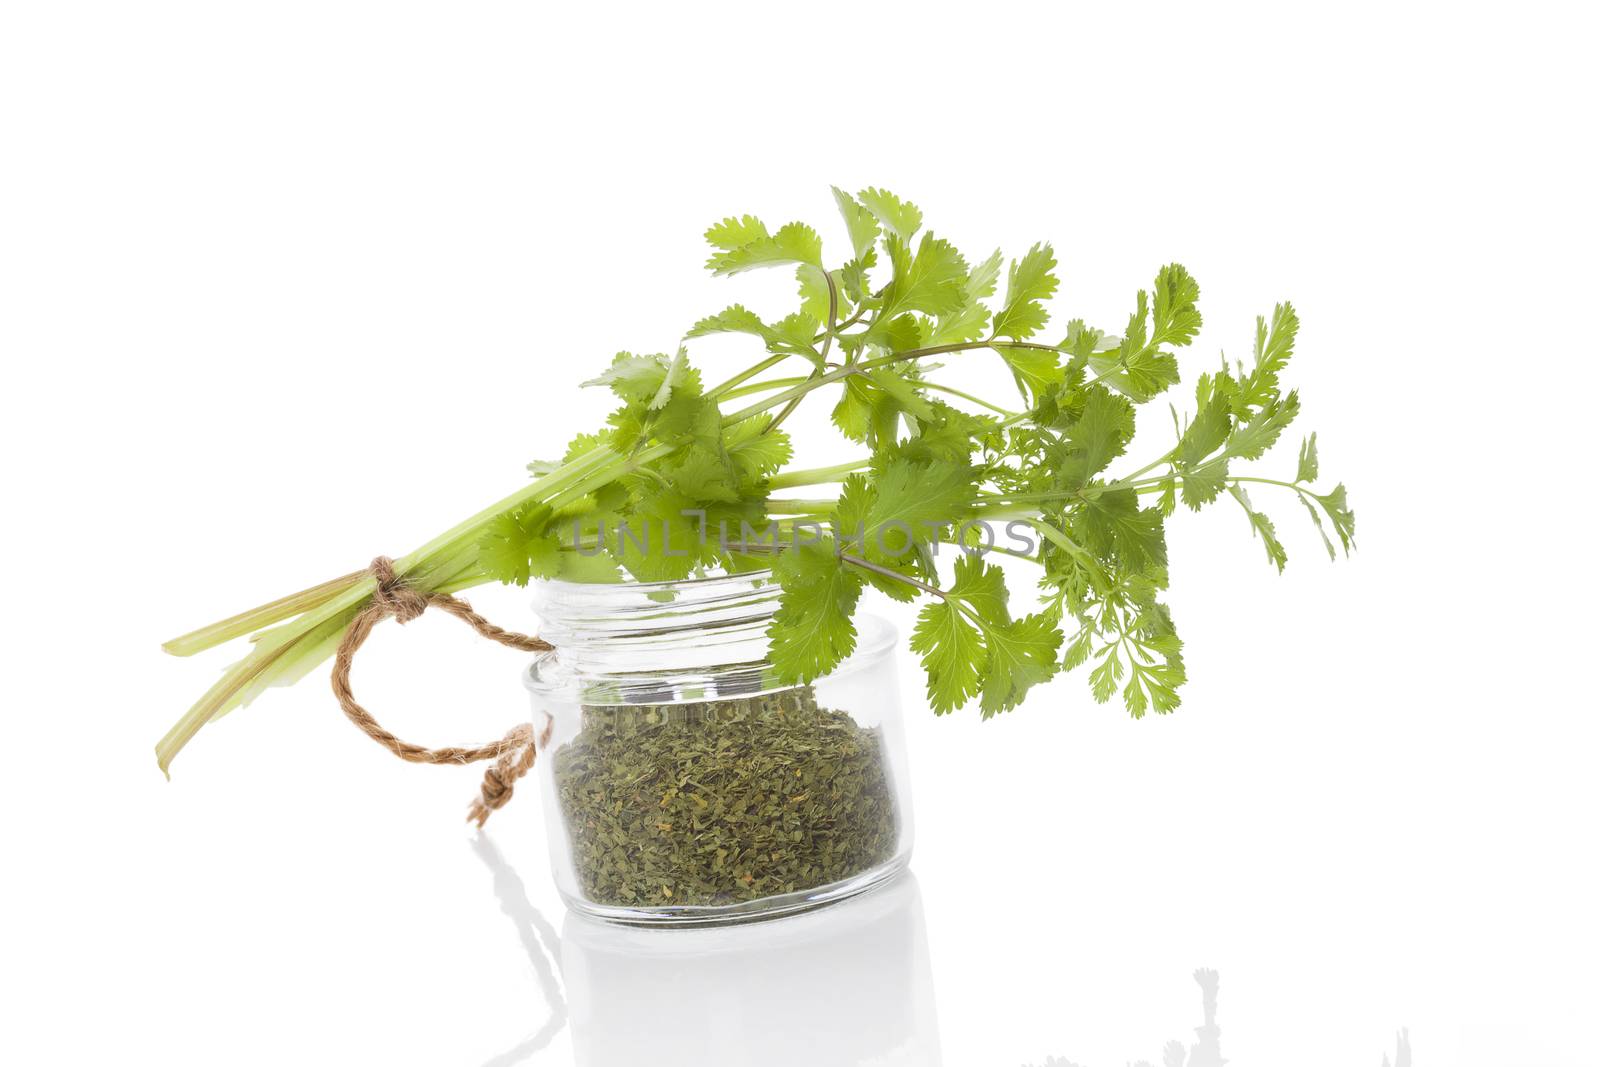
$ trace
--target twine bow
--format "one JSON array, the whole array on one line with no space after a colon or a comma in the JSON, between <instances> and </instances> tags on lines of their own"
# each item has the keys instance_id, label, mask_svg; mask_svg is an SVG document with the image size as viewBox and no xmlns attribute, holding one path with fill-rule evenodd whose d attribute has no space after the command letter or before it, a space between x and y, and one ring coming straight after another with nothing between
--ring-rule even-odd
<instances>
[{"instance_id":1,"label":"twine bow","mask_svg":"<svg viewBox=\"0 0 1600 1067\"><path fill-rule=\"evenodd\" d=\"M391 559L379 555L368 567L378 586L371 603L351 621L336 652L331 680L334 694L345 715L368 736L405 761L428 764L464 764L493 759L496 763L485 772L479 795L473 802L467 819L482 827L490 814L510 801L516 782L532 768L538 749L549 740L551 723L536 738L531 724L519 724L498 741L473 747L429 748L401 740L381 725L353 697L349 676L355 654L379 622L392 615L401 625L418 617L431 606L458 618L488 640L525 652L549 651L553 647L539 638L504 630L475 612L467 602L444 593L422 593L396 576Z\"/></svg>"}]
</instances>

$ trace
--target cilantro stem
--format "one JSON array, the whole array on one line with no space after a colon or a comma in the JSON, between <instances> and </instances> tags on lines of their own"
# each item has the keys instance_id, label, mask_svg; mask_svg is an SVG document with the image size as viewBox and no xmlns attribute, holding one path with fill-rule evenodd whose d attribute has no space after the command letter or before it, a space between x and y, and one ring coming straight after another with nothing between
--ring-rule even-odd
<instances>
[{"instance_id":1,"label":"cilantro stem","mask_svg":"<svg viewBox=\"0 0 1600 1067\"><path fill-rule=\"evenodd\" d=\"M719 399L727 400L793 386L807 381L810 376L796 376L787 378L768 379L764 381L745 384L728 390L722 393Z\"/></svg>"},{"instance_id":2,"label":"cilantro stem","mask_svg":"<svg viewBox=\"0 0 1600 1067\"><path fill-rule=\"evenodd\" d=\"M170 640L162 645L163 650L173 655L188 656L302 614L323 604L333 597L355 585L365 574L358 571L339 577L241 613Z\"/></svg>"},{"instance_id":3,"label":"cilantro stem","mask_svg":"<svg viewBox=\"0 0 1600 1067\"><path fill-rule=\"evenodd\" d=\"M835 500L825 499L769 498L767 502L767 512L776 515L787 515L825 513L837 505Z\"/></svg>"},{"instance_id":4,"label":"cilantro stem","mask_svg":"<svg viewBox=\"0 0 1600 1067\"><path fill-rule=\"evenodd\" d=\"M908 585L943 599L950 599L950 594L932 585L889 568L874 563L850 553L840 552L838 558L852 565Z\"/></svg>"},{"instance_id":5,"label":"cilantro stem","mask_svg":"<svg viewBox=\"0 0 1600 1067\"><path fill-rule=\"evenodd\" d=\"M841 481L841 476L868 468L871 462L870 458L847 462L832 466L798 470L785 471L769 479L768 484L769 489L778 489Z\"/></svg>"},{"instance_id":6,"label":"cilantro stem","mask_svg":"<svg viewBox=\"0 0 1600 1067\"><path fill-rule=\"evenodd\" d=\"M750 367L710 390L707 395L714 399L723 398L730 390L757 375L791 357L789 353L780 353L771 356Z\"/></svg>"},{"instance_id":7,"label":"cilantro stem","mask_svg":"<svg viewBox=\"0 0 1600 1067\"><path fill-rule=\"evenodd\" d=\"M923 378L918 380L917 384L923 387L959 397L1008 418L1025 417L1025 413L1019 413L1000 407L971 394L947 385Z\"/></svg>"}]
</instances>

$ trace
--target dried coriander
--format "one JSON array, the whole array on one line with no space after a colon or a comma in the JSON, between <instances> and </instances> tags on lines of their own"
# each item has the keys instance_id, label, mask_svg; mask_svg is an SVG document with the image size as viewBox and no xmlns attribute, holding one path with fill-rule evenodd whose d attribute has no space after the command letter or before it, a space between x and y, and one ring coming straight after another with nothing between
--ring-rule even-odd
<instances>
[{"instance_id":1,"label":"dried coriander","mask_svg":"<svg viewBox=\"0 0 1600 1067\"><path fill-rule=\"evenodd\" d=\"M860 726L847 712L820 708L810 686L737 699L666 705L584 706L579 734L554 755L553 773L582 894L596 904L622 907L643 905L714 906L809 889L850 878L885 862L895 852L898 824L881 731Z\"/></svg>"}]
</instances>

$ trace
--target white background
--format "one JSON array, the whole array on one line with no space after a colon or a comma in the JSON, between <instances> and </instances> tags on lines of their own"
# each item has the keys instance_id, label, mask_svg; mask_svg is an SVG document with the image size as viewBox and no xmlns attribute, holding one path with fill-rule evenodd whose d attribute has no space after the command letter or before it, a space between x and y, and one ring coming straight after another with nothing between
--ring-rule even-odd
<instances>
[{"instance_id":1,"label":"white background","mask_svg":"<svg viewBox=\"0 0 1600 1067\"><path fill-rule=\"evenodd\" d=\"M478 774L399 764L342 722L321 672L206 729L163 781L151 746L230 657L168 658L161 639L413 545L521 484L523 468L603 417L608 398L576 387L618 349L669 350L690 321L736 300L781 312L788 278L710 279L700 232L729 212L811 220L841 249L828 183L896 189L971 256L1053 239L1065 278L1057 310L1116 330L1159 264L1179 259L1201 280L1206 325L1185 372L1248 352L1253 316L1290 297L1305 323L1290 378L1358 512L1359 553L1330 565L1297 507L1265 496L1293 557L1280 579L1234 509L1173 519L1171 592L1192 675L1180 713L1134 723L1065 676L998 721L927 713L914 660L903 657L920 839L914 863L923 916L903 967L937 1004L936 1030L916 1038L954 1065L1152 1062L1201 1021L1194 967L1220 971L1222 1050L1234 1065L1377 1065L1409 1026L1417 1064L1595 1064L1597 742L1591 508L1595 376L1594 28L1577 5L1148 5L1113 16L1007 5L564 6L384 3L37 3L0 8L0 417L4 582L0 1059L13 1063L571 1063L576 1030L623 994L530 958L460 817ZM525 712L516 656L431 617L375 636L357 674L361 695L402 734L442 744L491 738ZM528 795L490 822L490 837L548 927L564 923L544 868L542 812ZM522 592L494 587L471 599L507 626L532 626ZM753 1062L731 1017L697 1062ZM708 1007L788 956L705 978ZM806 466L849 455L813 420ZM742 366L737 343L695 349L712 372ZM1136 452L1163 450L1168 417L1153 410ZM811 988L851 988L848 950ZM549 1035L542 972L566 1010ZM801 1002L832 1030L826 999ZM991 361L969 373L1005 388Z\"/></svg>"}]
</instances>

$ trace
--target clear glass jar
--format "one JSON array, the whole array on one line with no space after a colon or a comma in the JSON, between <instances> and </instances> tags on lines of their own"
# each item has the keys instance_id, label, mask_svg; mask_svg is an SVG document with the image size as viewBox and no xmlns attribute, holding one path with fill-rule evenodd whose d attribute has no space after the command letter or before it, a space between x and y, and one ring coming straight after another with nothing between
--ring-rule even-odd
<instances>
[{"instance_id":1,"label":"clear glass jar","mask_svg":"<svg viewBox=\"0 0 1600 1067\"><path fill-rule=\"evenodd\" d=\"M880 618L858 615L855 652L827 676L801 687L778 685L766 660L766 627L778 606L779 588L767 572L663 583L539 583L534 604L541 636L556 648L537 657L525 673L541 744L535 770L547 817L553 877L568 906L593 916L628 923L695 924L734 922L786 914L850 896L890 878L908 864L912 839L905 746L893 658L894 630Z\"/></svg>"}]
</instances>

